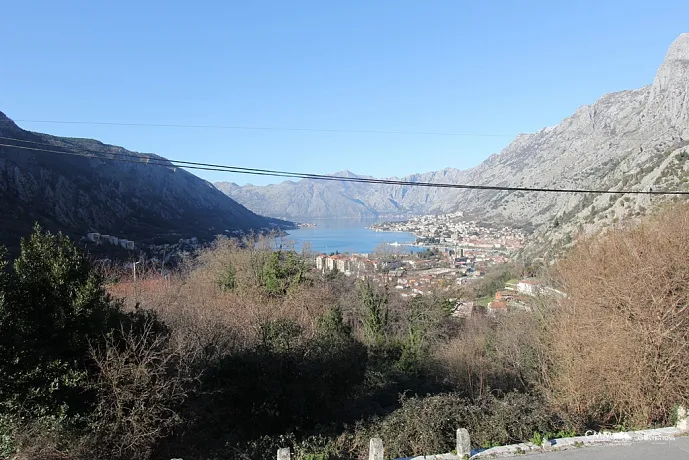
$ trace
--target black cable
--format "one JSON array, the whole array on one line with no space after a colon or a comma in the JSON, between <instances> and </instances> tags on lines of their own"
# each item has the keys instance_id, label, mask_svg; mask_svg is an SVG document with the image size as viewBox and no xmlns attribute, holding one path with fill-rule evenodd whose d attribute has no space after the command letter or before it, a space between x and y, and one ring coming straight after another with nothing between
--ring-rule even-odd
<instances>
[{"instance_id":1,"label":"black cable","mask_svg":"<svg viewBox=\"0 0 689 460\"><path fill-rule=\"evenodd\" d=\"M63 124L113 126L140 127L181 128L204 129L252 130L267 131L321 132L336 133L371 134L419 135L448 136L485 137L514 137L514 135L505 134L483 133L432 132L418 131L390 130L367 130L345 129L309 128L281 127L248 126L236 125L197 125L175 124L137 123L115 122L104 122L45 120L19 119L14 119L15 122L53 124Z\"/></svg>"},{"instance_id":2,"label":"black cable","mask_svg":"<svg viewBox=\"0 0 689 460\"><path fill-rule=\"evenodd\" d=\"M106 160L113 160L153 166L178 167L189 169L267 176L362 183L440 188L451 188L458 189L521 192L568 193L599 194L637 194L660 195L689 195L689 191L655 191L651 189L647 191L627 190L576 189L560 188L520 187L455 184L405 181L385 179L376 179L313 174L275 170L251 168L185 161L181 160L171 160L160 157L120 153L95 152L82 149L82 153L51 150L7 144L0 144L0 147L7 147L48 153L61 154ZM48 146L48 144L4 137L0 137L2 139ZM130 160L125 158L135 158L139 161Z\"/></svg>"}]
</instances>

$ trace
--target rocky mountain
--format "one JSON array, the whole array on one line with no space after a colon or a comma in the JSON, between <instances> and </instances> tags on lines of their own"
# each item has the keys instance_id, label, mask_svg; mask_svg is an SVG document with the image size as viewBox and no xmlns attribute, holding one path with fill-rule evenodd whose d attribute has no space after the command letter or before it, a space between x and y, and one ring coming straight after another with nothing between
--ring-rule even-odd
<instances>
[{"instance_id":1,"label":"rocky mountain","mask_svg":"<svg viewBox=\"0 0 689 460\"><path fill-rule=\"evenodd\" d=\"M555 127L547 128L535 133L520 135L501 152L493 155L475 168L461 171L450 169L402 178L409 181L444 182L463 184L527 187L627 190L685 189L689 180L686 146L689 139L689 34L681 34L671 45L653 83L643 88L604 95L597 102L582 107ZM525 192L478 191L383 185L351 184L304 180L261 187L239 187L233 184L215 184L223 191L251 209L268 215L301 218L348 216L383 216L392 214L444 212L462 210L484 220L536 228L536 238L545 241L569 239L578 231L593 230L628 215L638 215L664 198L647 195L608 195Z\"/></svg>"},{"instance_id":2,"label":"rocky mountain","mask_svg":"<svg viewBox=\"0 0 689 460\"><path fill-rule=\"evenodd\" d=\"M287 219L331 218L371 218L383 216L401 216L427 213L441 205L444 196L441 189L430 188L404 187L392 185L374 185L362 183L305 179L297 182L290 181L266 186L239 186L233 183L221 182L215 184L217 188L256 212ZM456 169L449 168L441 171L415 175L401 178L406 181L427 182L455 182L462 172ZM361 176L348 171L340 171L332 174L340 177L363 178L373 178L370 176Z\"/></svg>"},{"instance_id":3,"label":"rocky mountain","mask_svg":"<svg viewBox=\"0 0 689 460\"><path fill-rule=\"evenodd\" d=\"M91 231L114 235L138 242L173 241L194 236L202 239L209 238L226 231L259 229L285 223L259 216L226 196L209 183L184 170L171 166L156 166L149 164L145 157L154 157L157 161L169 163L164 157L140 154L90 139L63 138L22 130L0 111L0 237L0 243L15 248L21 236L28 234L36 221L48 229L79 237ZM103 160L95 157L109 154L128 155L133 162ZM57 152L88 154L92 157L65 155Z\"/></svg>"}]
</instances>

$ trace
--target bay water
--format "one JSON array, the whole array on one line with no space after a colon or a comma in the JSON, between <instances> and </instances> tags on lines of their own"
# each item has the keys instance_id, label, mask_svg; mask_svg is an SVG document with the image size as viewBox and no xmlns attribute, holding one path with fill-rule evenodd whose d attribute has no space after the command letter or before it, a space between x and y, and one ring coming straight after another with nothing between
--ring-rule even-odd
<instances>
[{"instance_id":1,"label":"bay water","mask_svg":"<svg viewBox=\"0 0 689 460\"><path fill-rule=\"evenodd\" d=\"M402 232L378 232L365 228L378 221L372 220L351 220L317 221L315 227L302 228L288 231L288 235L280 239L279 243L287 245L294 244L295 250L300 250L307 242L313 252L325 253L329 254L335 252L346 253L365 253L369 254L382 245L388 245L400 252L407 253L418 250L418 248L406 245L413 242L417 239L412 233Z\"/></svg>"}]
</instances>

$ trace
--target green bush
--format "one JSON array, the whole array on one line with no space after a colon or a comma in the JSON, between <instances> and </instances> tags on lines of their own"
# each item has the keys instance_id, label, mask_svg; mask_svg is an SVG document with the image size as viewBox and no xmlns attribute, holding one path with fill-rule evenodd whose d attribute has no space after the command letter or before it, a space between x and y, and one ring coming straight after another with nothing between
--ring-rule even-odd
<instances>
[{"instance_id":1,"label":"green bush","mask_svg":"<svg viewBox=\"0 0 689 460\"><path fill-rule=\"evenodd\" d=\"M262 280L263 286L268 294L277 296L286 294L290 288L301 283L305 280L306 265L303 259L293 251L273 251L268 257L263 267Z\"/></svg>"},{"instance_id":2,"label":"green bush","mask_svg":"<svg viewBox=\"0 0 689 460\"><path fill-rule=\"evenodd\" d=\"M4 415L0 415L0 458L4 459L9 457L15 453L16 449L15 431L17 423L12 416L6 414Z\"/></svg>"},{"instance_id":3,"label":"green bush","mask_svg":"<svg viewBox=\"0 0 689 460\"><path fill-rule=\"evenodd\" d=\"M218 284L221 289L225 291L230 291L234 290L237 286L237 276L236 269L232 263L228 263L224 271L220 274L220 278L218 280Z\"/></svg>"},{"instance_id":4,"label":"green bush","mask_svg":"<svg viewBox=\"0 0 689 460\"><path fill-rule=\"evenodd\" d=\"M12 270L3 269L0 281L0 380L0 413L21 413L25 416L72 416L86 412L93 401L86 389L89 372L92 368L88 358L90 343L101 343L120 311L112 306L97 274L92 270L88 261L71 243L67 237L46 232L36 226L34 234L21 242L21 254L14 262Z\"/></svg>"},{"instance_id":5,"label":"green bush","mask_svg":"<svg viewBox=\"0 0 689 460\"><path fill-rule=\"evenodd\" d=\"M178 362L165 361L157 338L167 331L154 314L141 310L126 314L107 294L100 277L92 268L86 257L65 236L44 231L36 225L33 235L22 240L20 253L11 266L0 258L0 458L15 450L21 458L86 458L143 458L165 433L182 399L176 386L179 380L169 379L168 370L173 369L172 376L182 369Z\"/></svg>"},{"instance_id":6,"label":"green bush","mask_svg":"<svg viewBox=\"0 0 689 460\"><path fill-rule=\"evenodd\" d=\"M366 339L369 344L381 344L386 340L389 315L389 300L388 293L379 289L374 288L370 281L357 283L357 294L362 310L360 315L364 333Z\"/></svg>"}]
</instances>

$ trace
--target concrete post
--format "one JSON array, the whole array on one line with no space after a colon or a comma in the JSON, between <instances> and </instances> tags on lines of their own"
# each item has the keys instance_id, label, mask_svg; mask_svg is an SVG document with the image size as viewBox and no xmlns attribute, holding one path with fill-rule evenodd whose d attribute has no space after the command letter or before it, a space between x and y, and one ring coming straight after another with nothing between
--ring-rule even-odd
<instances>
[{"instance_id":1,"label":"concrete post","mask_svg":"<svg viewBox=\"0 0 689 460\"><path fill-rule=\"evenodd\" d=\"M277 451L277 460L290 460L291 456L291 452L289 447L287 448L282 448Z\"/></svg>"},{"instance_id":2,"label":"concrete post","mask_svg":"<svg viewBox=\"0 0 689 460\"><path fill-rule=\"evenodd\" d=\"M689 418L687 415L687 409L683 406L679 406L677 409L677 414L676 428L681 432L685 432L689 431Z\"/></svg>"},{"instance_id":3,"label":"concrete post","mask_svg":"<svg viewBox=\"0 0 689 460\"><path fill-rule=\"evenodd\" d=\"M471 456L471 447L470 438L468 430L464 428L459 428L461 429L457 429L457 456L461 457L466 456Z\"/></svg>"},{"instance_id":4,"label":"concrete post","mask_svg":"<svg viewBox=\"0 0 689 460\"><path fill-rule=\"evenodd\" d=\"M371 438L370 441L369 456L369 460L384 460L384 449L382 439L378 438Z\"/></svg>"}]
</instances>

